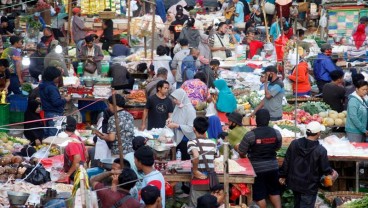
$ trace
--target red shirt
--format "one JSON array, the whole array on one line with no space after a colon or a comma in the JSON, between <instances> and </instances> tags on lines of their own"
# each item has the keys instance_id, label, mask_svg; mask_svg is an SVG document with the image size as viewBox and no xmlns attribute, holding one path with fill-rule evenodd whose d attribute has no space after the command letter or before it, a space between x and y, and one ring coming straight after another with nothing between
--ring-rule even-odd
<instances>
[{"instance_id":1,"label":"red shirt","mask_svg":"<svg viewBox=\"0 0 368 208\"><path fill-rule=\"evenodd\" d=\"M250 58L250 59L255 55L256 55L258 50L261 49L262 49L262 48L264 44L263 42L255 40L252 40L249 44L249 51L248 58Z\"/></svg>"},{"instance_id":2,"label":"red shirt","mask_svg":"<svg viewBox=\"0 0 368 208\"><path fill-rule=\"evenodd\" d=\"M102 189L104 190L97 191L97 195L101 202L102 207L110 208L111 207L121 199L128 194L127 192L119 191L119 190L115 192L110 189ZM125 201L119 208L138 208L140 207L140 203L135 199L132 197ZM94 186L94 190L105 188L105 187L102 183L98 183Z\"/></svg>"},{"instance_id":3,"label":"red shirt","mask_svg":"<svg viewBox=\"0 0 368 208\"><path fill-rule=\"evenodd\" d=\"M71 164L73 163L74 155L80 155L81 157L81 162L85 162L86 161L85 152L86 149L84 143L81 142L81 143L74 141L70 141L72 142L69 142L65 149L64 154L71 162ZM67 161L64 161L64 171L68 172L67 171L69 170L71 166L68 165Z\"/></svg>"},{"instance_id":4,"label":"red shirt","mask_svg":"<svg viewBox=\"0 0 368 208\"><path fill-rule=\"evenodd\" d=\"M285 36L289 39L291 39L291 38L293 35L293 28L289 28L289 30L285 33L284 31Z\"/></svg>"}]
</instances>

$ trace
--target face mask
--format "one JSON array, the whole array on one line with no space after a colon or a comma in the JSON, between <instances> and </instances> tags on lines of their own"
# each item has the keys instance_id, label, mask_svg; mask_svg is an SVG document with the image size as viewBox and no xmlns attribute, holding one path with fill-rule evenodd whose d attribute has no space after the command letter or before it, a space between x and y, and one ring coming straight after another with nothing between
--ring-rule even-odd
<instances>
[{"instance_id":1,"label":"face mask","mask_svg":"<svg viewBox=\"0 0 368 208\"><path fill-rule=\"evenodd\" d=\"M229 130L230 128L231 130L235 128L237 125L236 124L232 124L229 126Z\"/></svg>"},{"instance_id":2,"label":"face mask","mask_svg":"<svg viewBox=\"0 0 368 208\"><path fill-rule=\"evenodd\" d=\"M196 60L199 58L195 56L194 57L193 55L193 59Z\"/></svg>"},{"instance_id":3,"label":"face mask","mask_svg":"<svg viewBox=\"0 0 368 208\"><path fill-rule=\"evenodd\" d=\"M270 75L268 77L268 81L271 82L272 81L272 77L274 76Z\"/></svg>"}]
</instances>

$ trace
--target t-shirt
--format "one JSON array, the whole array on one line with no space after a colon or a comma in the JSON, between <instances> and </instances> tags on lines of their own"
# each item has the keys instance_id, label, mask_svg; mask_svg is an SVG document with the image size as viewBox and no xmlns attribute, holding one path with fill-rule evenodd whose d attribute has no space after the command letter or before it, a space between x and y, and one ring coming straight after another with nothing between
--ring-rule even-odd
<instances>
[{"instance_id":1,"label":"t-shirt","mask_svg":"<svg viewBox=\"0 0 368 208\"><path fill-rule=\"evenodd\" d=\"M176 42L183 28L184 23L188 20L188 16L187 15L183 15L185 16L181 19L177 19L172 22L169 28L170 31L174 33L174 39Z\"/></svg>"},{"instance_id":2,"label":"t-shirt","mask_svg":"<svg viewBox=\"0 0 368 208\"><path fill-rule=\"evenodd\" d=\"M161 128L165 127L166 123L166 121L169 117L169 113L172 113L174 108L173 105L172 101L167 97L163 99L159 98L156 94L149 97L146 104L146 109L148 109L148 124L147 129L150 130L153 128Z\"/></svg>"},{"instance_id":3,"label":"t-shirt","mask_svg":"<svg viewBox=\"0 0 368 208\"><path fill-rule=\"evenodd\" d=\"M94 190L101 189L103 189L98 191L97 190L97 195L101 202L102 207L105 207L109 208L111 207L121 199L127 195L128 193L119 190L116 192L112 191L111 189L107 188L101 183L97 183L94 187ZM140 207L140 203L135 199L133 197L128 199L118 208L138 208Z\"/></svg>"},{"instance_id":4,"label":"t-shirt","mask_svg":"<svg viewBox=\"0 0 368 208\"><path fill-rule=\"evenodd\" d=\"M134 137L134 120L133 116L129 113L125 111L120 111L117 113L118 115L120 130L120 134L122 142L123 148L123 153L124 155L130 153L128 152L133 152L132 143L132 141ZM108 128L107 133L116 133L115 117L111 116L109 119L108 124ZM119 154L118 142L116 138L112 144L112 149L111 147L112 154L117 155Z\"/></svg>"},{"instance_id":5,"label":"t-shirt","mask_svg":"<svg viewBox=\"0 0 368 208\"><path fill-rule=\"evenodd\" d=\"M207 159L208 166L210 170L210 171L214 171L214 161L213 163L216 153L217 147L215 143L211 140L206 138L206 139L199 138L199 139L190 140L187 145L188 149L188 154L190 154L193 160L193 155L192 151L195 149L198 151L199 155L203 155L202 154L207 152L208 153L204 155L199 158L198 170L203 173L203 172L207 172L204 158ZM200 148L198 144L198 140L200 144L202 149L202 151Z\"/></svg>"},{"instance_id":6,"label":"t-shirt","mask_svg":"<svg viewBox=\"0 0 368 208\"><path fill-rule=\"evenodd\" d=\"M277 118L282 117L283 110L282 109L282 102L284 95L285 92L283 83L279 78L276 80L268 84L268 90L272 96L270 99L265 98L264 101L264 108L268 110L270 113L270 117L273 118Z\"/></svg>"},{"instance_id":7,"label":"t-shirt","mask_svg":"<svg viewBox=\"0 0 368 208\"><path fill-rule=\"evenodd\" d=\"M234 23L237 24L235 23L240 23L244 22L244 4L242 2L238 2L237 4L236 2L235 9L236 7L235 13L239 15L237 17L235 14L234 19Z\"/></svg>"},{"instance_id":8,"label":"t-shirt","mask_svg":"<svg viewBox=\"0 0 368 208\"><path fill-rule=\"evenodd\" d=\"M10 73L8 69L4 69L6 70L4 72L0 72L0 79L6 79L4 80L9 79L10 79Z\"/></svg>"},{"instance_id":9,"label":"t-shirt","mask_svg":"<svg viewBox=\"0 0 368 208\"><path fill-rule=\"evenodd\" d=\"M344 110L344 106L343 106L345 98L345 90L344 88L333 83L328 83L324 85L323 90L323 101L329 105L330 105L331 109L337 111L337 112L341 112Z\"/></svg>"},{"instance_id":10,"label":"t-shirt","mask_svg":"<svg viewBox=\"0 0 368 208\"><path fill-rule=\"evenodd\" d=\"M1 56L2 59L7 59L9 63L9 71L11 74L15 73L16 75L16 65L18 61L21 61L21 56L20 51L13 47L9 47L4 50Z\"/></svg>"},{"instance_id":11,"label":"t-shirt","mask_svg":"<svg viewBox=\"0 0 368 208\"><path fill-rule=\"evenodd\" d=\"M83 39L85 38L87 33L83 30L85 27L83 20L79 17L77 16L73 16L72 27L72 31L73 39L74 41L78 41Z\"/></svg>"},{"instance_id":12,"label":"t-shirt","mask_svg":"<svg viewBox=\"0 0 368 208\"><path fill-rule=\"evenodd\" d=\"M257 54L258 51L262 49L263 45L264 45L263 42L255 40L252 40L249 44L249 54L248 58L251 58L249 59L253 58L253 56Z\"/></svg>"},{"instance_id":13,"label":"t-shirt","mask_svg":"<svg viewBox=\"0 0 368 208\"><path fill-rule=\"evenodd\" d=\"M162 200L162 206L165 207L165 180L161 172L155 170L145 176L142 182L142 187L146 187L148 185L153 185L157 187L160 191L161 196ZM144 203L142 199L140 203Z\"/></svg>"},{"instance_id":14,"label":"t-shirt","mask_svg":"<svg viewBox=\"0 0 368 208\"><path fill-rule=\"evenodd\" d=\"M73 164L73 157L76 155L80 155L81 157L81 162L85 162L86 161L85 152L86 149L83 143L79 142L71 141L73 142L69 142L67 146L65 147L64 158L67 157ZM71 164L68 164L66 161L64 164L64 171L66 172L70 170Z\"/></svg>"}]
</instances>

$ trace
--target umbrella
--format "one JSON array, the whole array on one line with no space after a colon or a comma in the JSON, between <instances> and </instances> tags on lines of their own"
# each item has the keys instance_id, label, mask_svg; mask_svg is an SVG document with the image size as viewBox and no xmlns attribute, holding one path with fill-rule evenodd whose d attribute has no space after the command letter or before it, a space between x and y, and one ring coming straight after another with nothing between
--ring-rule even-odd
<instances>
[{"instance_id":1,"label":"umbrella","mask_svg":"<svg viewBox=\"0 0 368 208\"><path fill-rule=\"evenodd\" d=\"M282 6L286 5L292 2L292 0L276 0L276 3Z\"/></svg>"}]
</instances>

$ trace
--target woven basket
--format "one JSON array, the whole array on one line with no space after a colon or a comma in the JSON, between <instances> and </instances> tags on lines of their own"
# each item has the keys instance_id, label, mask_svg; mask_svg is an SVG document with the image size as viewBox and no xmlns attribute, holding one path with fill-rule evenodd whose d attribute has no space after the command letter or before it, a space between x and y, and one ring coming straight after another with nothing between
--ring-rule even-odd
<instances>
[{"instance_id":1,"label":"woven basket","mask_svg":"<svg viewBox=\"0 0 368 208\"><path fill-rule=\"evenodd\" d=\"M307 2L302 2L298 3L298 12L307 12L309 9L309 4L311 3Z\"/></svg>"},{"instance_id":2,"label":"woven basket","mask_svg":"<svg viewBox=\"0 0 368 208\"><path fill-rule=\"evenodd\" d=\"M366 193L355 192L351 191L338 191L336 192L325 192L324 194L327 201L331 204L332 204L333 200L337 197L349 197L353 199L359 199L364 197L365 195L366 197Z\"/></svg>"}]
</instances>

